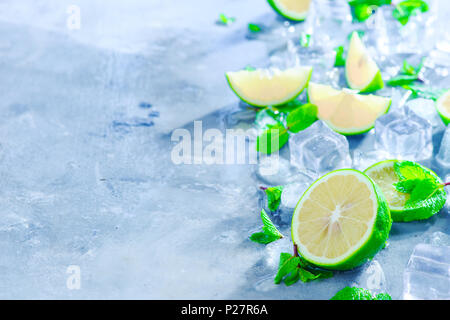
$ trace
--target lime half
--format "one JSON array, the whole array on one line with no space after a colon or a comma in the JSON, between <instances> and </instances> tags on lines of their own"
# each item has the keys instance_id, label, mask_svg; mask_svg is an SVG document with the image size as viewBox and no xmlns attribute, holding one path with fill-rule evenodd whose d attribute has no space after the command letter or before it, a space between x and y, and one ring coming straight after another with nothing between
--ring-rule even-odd
<instances>
[{"instance_id":1,"label":"lime half","mask_svg":"<svg viewBox=\"0 0 450 320\"><path fill-rule=\"evenodd\" d=\"M448 90L438 99L436 104L437 110L440 116L447 126L450 122L450 90Z\"/></svg>"},{"instance_id":2,"label":"lime half","mask_svg":"<svg viewBox=\"0 0 450 320\"><path fill-rule=\"evenodd\" d=\"M399 160L386 160L373 165L364 171L370 178L372 178L382 191L388 202L393 221L398 222L404 222L427 219L438 212L444 205L446 201L446 192L442 189L438 190L430 201L419 202L419 204L415 206L408 206L406 202L410 199L410 194L397 191L394 185L394 183L401 181L395 171L394 164L403 162ZM423 169L423 173L427 178L432 179L438 184L442 184L442 180L433 172L427 168L417 164L419 166Z\"/></svg>"},{"instance_id":3,"label":"lime half","mask_svg":"<svg viewBox=\"0 0 450 320\"><path fill-rule=\"evenodd\" d=\"M373 128L375 123L376 119L387 112L391 104L391 99L373 95L360 95L345 89L341 90L334 89L330 86L313 83L310 83L308 87L308 97L310 102L318 107L318 118L324 121L335 131L344 135L354 135L366 132Z\"/></svg>"},{"instance_id":4,"label":"lime half","mask_svg":"<svg viewBox=\"0 0 450 320\"><path fill-rule=\"evenodd\" d=\"M388 205L383 195L370 178L363 173L352 169L344 169L331 172L315 181L303 195L296 206L293 216L292 225L292 238L298 249L300 255L312 264L328 269L337 270L347 270L358 266L370 259L383 247L388 237L392 222L390 217Z\"/></svg>"},{"instance_id":5,"label":"lime half","mask_svg":"<svg viewBox=\"0 0 450 320\"><path fill-rule=\"evenodd\" d=\"M345 72L348 84L350 88L357 90L363 93L372 92L384 87L384 85L380 71L376 63L370 56L359 36L357 32L353 32L351 39L345 66Z\"/></svg>"},{"instance_id":6,"label":"lime half","mask_svg":"<svg viewBox=\"0 0 450 320\"><path fill-rule=\"evenodd\" d=\"M284 17L291 20L298 21L302 21L306 19L310 6L311 0L268 0L268 2L273 9L279 14Z\"/></svg>"},{"instance_id":7,"label":"lime half","mask_svg":"<svg viewBox=\"0 0 450 320\"><path fill-rule=\"evenodd\" d=\"M258 106L275 106L284 104L298 97L307 86L312 73L312 67L303 67L297 66L286 70L272 69L268 69L244 70L236 72L226 72L226 78L231 88L240 99L251 105Z\"/></svg>"}]
</instances>

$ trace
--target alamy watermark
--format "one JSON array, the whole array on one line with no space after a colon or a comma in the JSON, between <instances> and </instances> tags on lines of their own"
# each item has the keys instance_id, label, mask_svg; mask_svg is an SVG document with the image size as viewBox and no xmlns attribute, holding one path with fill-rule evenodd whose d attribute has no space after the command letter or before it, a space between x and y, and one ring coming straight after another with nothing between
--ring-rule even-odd
<instances>
[{"instance_id":1,"label":"alamy watermark","mask_svg":"<svg viewBox=\"0 0 450 320\"><path fill-rule=\"evenodd\" d=\"M226 129L225 133L216 128L210 128L204 131L202 121L194 121L193 130L193 136L189 130L182 128L174 130L171 136L171 141L176 143L171 152L171 159L174 164L197 165L201 164L214 165L257 164L264 160L267 165L261 170L263 175L271 175L278 172L279 164L278 140L268 141L268 137L263 135L260 140L261 145L270 145L270 150L277 150L268 155L257 152L255 138L255 133L253 129L244 130L242 129ZM270 158L270 162L266 161Z\"/></svg>"},{"instance_id":2,"label":"alamy watermark","mask_svg":"<svg viewBox=\"0 0 450 320\"><path fill-rule=\"evenodd\" d=\"M66 272L69 276L67 278L66 283L66 287L70 290L77 290L81 289L81 270L80 266L76 265L71 265L67 267Z\"/></svg>"}]
</instances>

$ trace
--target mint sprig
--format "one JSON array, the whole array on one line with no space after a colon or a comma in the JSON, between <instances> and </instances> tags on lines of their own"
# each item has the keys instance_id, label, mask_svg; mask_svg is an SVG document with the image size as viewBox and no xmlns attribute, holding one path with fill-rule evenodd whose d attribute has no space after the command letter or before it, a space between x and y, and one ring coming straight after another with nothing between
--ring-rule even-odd
<instances>
[{"instance_id":1,"label":"mint sprig","mask_svg":"<svg viewBox=\"0 0 450 320\"><path fill-rule=\"evenodd\" d=\"M422 168L419 164L408 161L403 161L394 163L394 170L400 180L400 181L394 184L395 189L400 192L410 194L409 198L405 204L405 208L415 208L426 202L435 203L434 197L438 191L443 189L445 185L441 183Z\"/></svg>"},{"instance_id":2,"label":"mint sprig","mask_svg":"<svg viewBox=\"0 0 450 320\"><path fill-rule=\"evenodd\" d=\"M281 197L283 189L283 186L277 186L273 187L268 187L270 188L260 187L260 189L261 189L266 193L268 202L268 206L269 210L273 212L277 210L281 202Z\"/></svg>"},{"instance_id":3,"label":"mint sprig","mask_svg":"<svg viewBox=\"0 0 450 320\"><path fill-rule=\"evenodd\" d=\"M396 5L394 11L393 9L393 14L394 18L398 20L402 25L406 25L409 21L410 17L416 15L419 11L423 13L429 11L429 6L425 1L421 0L406 0L402 1Z\"/></svg>"},{"instance_id":4,"label":"mint sprig","mask_svg":"<svg viewBox=\"0 0 450 320\"><path fill-rule=\"evenodd\" d=\"M307 128L317 120L318 107L310 103L302 104L299 100L294 100L284 105L273 107L268 107L259 112L254 122L259 123L263 122L259 115L263 118L267 115L272 118L274 123L265 125L266 130L258 136L256 145L257 151L267 154L270 154L282 148L289 141L289 132L296 133ZM287 114L286 122L287 126L282 125Z\"/></svg>"},{"instance_id":5,"label":"mint sprig","mask_svg":"<svg viewBox=\"0 0 450 320\"><path fill-rule=\"evenodd\" d=\"M280 239L284 237L283 236L278 230L273 223L267 214L264 209L262 209L261 214L261 218L263 223L262 232L254 233L250 236L250 240L259 243L263 244L267 244Z\"/></svg>"},{"instance_id":6,"label":"mint sprig","mask_svg":"<svg viewBox=\"0 0 450 320\"><path fill-rule=\"evenodd\" d=\"M368 290L363 288L351 287L347 286L341 290L336 293L330 300L392 300L391 296L390 295L386 293L382 293L375 295L374 295Z\"/></svg>"},{"instance_id":7,"label":"mint sprig","mask_svg":"<svg viewBox=\"0 0 450 320\"><path fill-rule=\"evenodd\" d=\"M387 84L392 87L397 86L405 86L410 85L417 81L423 81L420 77L420 73L423 67L423 65L424 59L423 58L417 67L415 67L410 64L405 60L403 62L402 68L398 75L395 76L387 81Z\"/></svg>"},{"instance_id":8,"label":"mint sprig","mask_svg":"<svg viewBox=\"0 0 450 320\"><path fill-rule=\"evenodd\" d=\"M324 279L329 278L333 276L333 272L319 269L314 267L301 257L297 255L294 256L288 253L281 253L280 256L279 268L277 273L274 279L274 283L277 284L284 282L287 287L299 281L307 282L319 279Z\"/></svg>"}]
</instances>

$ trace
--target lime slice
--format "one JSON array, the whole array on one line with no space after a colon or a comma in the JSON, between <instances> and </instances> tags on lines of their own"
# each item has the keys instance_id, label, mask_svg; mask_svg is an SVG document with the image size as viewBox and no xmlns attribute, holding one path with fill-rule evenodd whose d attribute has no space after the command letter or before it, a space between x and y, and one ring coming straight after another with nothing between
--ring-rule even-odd
<instances>
[{"instance_id":1,"label":"lime slice","mask_svg":"<svg viewBox=\"0 0 450 320\"><path fill-rule=\"evenodd\" d=\"M380 71L376 63L370 56L360 38L357 32L353 32L351 39L345 66L345 72L347 81L350 88L357 90L363 93L372 92L384 87L384 85Z\"/></svg>"},{"instance_id":2,"label":"lime slice","mask_svg":"<svg viewBox=\"0 0 450 320\"><path fill-rule=\"evenodd\" d=\"M292 225L292 238L298 249L300 255L312 264L328 269L339 270L347 270L358 266L370 259L383 247L388 237L392 222L386 200L382 194L370 178L361 172L351 169L342 169L331 172L315 181L303 195L296 206L293 216Z\"/></svg>"},{"instance_id":3,"label":"lime slice","mask_svg":"<svg viewBox=\"0 0 450 320\"><path fill-rule=\"evenodd\" d=\"M449 90L443 94L437 101L437 110L440 116L447 126L450 122L450 90Z\"/></svg>"},{"instance_id":4,"label":"lime slice","mask_svg":"<svg viewBox=\"0 0 450 320\"><path fill-rule=\"evenodd\" d=\"M394 164L403 162L399 160L386 160L373 165L364 171L379 187L385 196L388 203L393 221L398 222L404 222L427 219L439 211L444 206L446 199L446 192L442 189L437 191L436 193L430 201L422 201L419 205L412 207L407 205L407 202L410 197L410 194L397 191L393 184L399 182L400 180L394 169ZM416 163L416 165L422 168L424 176L430 179L434 179L438 183L442 184L442 180L432 171Z\"/></svg>"},{"instance_id":5,"label":"lime slice","mask_svg":"<svg viewBox=\"0 0 450 320\"><path fill-rule=\"evenodd\" d=\"M391 99L373 95L362 95L354 93L347 89L339 90L335 89L330 86L323 85L314 83L310 83L308 87L308 97L311 103L318 107L318 118L326 122L333 130L344 135L354 135L366 132L373 128L375 123L376 119L387 112L391 104Z\"/></svg>"},{"instance_id":6,"label":"lime slice","mask_svg":"<svg viewBox=\"0 0 450 320\"><path fill-rule=\"evenodd\" d=\"M231 88L240 99L251 105L258 106L275 106L284 104L298 97L308 84L312 71L312 67L303 67L297 66L283 71L276 69L258 69L253 71L245 70L234 72L226 72L226 78Z\"/></svg>"},{"instance_id":7,"label":"lime slice","mask_svg":"<svg viewBox=\"0 0 450 320\"><path fill-rule=\"evenodd\" d=\"M268 2L273 9L279 14L284 17L291 20L298 21L302 21L306 19L309 9L311 0L268 0Z\"/></svg>"}]
</instances>

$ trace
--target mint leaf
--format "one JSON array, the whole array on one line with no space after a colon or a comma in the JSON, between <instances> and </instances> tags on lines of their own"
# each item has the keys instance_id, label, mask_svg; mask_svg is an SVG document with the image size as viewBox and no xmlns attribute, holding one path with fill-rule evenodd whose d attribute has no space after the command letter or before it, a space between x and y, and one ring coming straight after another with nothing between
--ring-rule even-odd
<instances>
[{"instance_id":1,"label":"mint leaf","mask_svg":"<svg viewBox=\"0 0 450 320\"><path fill-rule=\"evenodd\" d=\"M261 134L257 139L257 143L256 145L257 151L267 154L270 154L277 151L281 148L288 142L289 138L289 134L286 128L280 123L272 126Z\"/></svg>"},{"instance_id":2,"label":"mint leaf","mask_svg":"<svg viewBox=\"0 0 450 320\"><path fill-rule=\"evenodd\" d=\"M410 161L403 161L394 163L394 170L400 181L393 186L400 192L411 194L405 205L406 208L415 208L420 207L427 211L430 216L440 210L445 200L445 191L443 191L444 185L434 176L428 171L418 164Z\"/></svg>"},{"instance_id":3,"label":"mint leaf","mask_svg":"<svg viewBox=\"0 0 450 320\"><path fill-rule=\"evenodd\" d=\"M417 179L406 179L408 180L403 180L396 183L394 183L394 187L395 187L397 191L404 193L411 193L419 182L423 180Z\"/></svg>"},{"instance_id":4,"label":"mint leaf","mask_svg":"<svg viewBox=\"0 0 450 320\"><path fill-rule=\"evenodd\" d=\"M296 271L291 272L291 274L287 276L284 280L285 285L288 286L289 286L296 283L300 279L300 275L298 271L299 270L294 270Z\"/></svg>"},{"instance_id":5,"label":"mint leaf","mask_svg":"<svg viewBox=\"0 0 450 320\"><path fill-rule=\"evenodd\" d=\"M402 70L401 72L406 75L419 75L420 71L422 70L424 61L426 59L422 58L421 61L417 67L415 67L410 64L405 60L403 62Z\"/></svg>"},{"instance_id":6,"label":"mint leaf","mask_svg":"<svg viewBox=\"0 0 450 320\"><path fill-rule=\"evenodd\" d=\"M257 69L253 67L249 65L248 64L245 68L246 71L254 71Z\"/></svg>"},{"instance_id":7,"label":"mint leaf","mask_svg":"<svg viewBox=\"0 0 450 320\"><path fill-rule=\"evenodd\" d=\"M297 272L297 268L300 262L300 261L299 257L295 257L288 253L281 253L280 256L279 268L277 273L274 279L274 283L277 284L281 283L285 277L291 274L292 273ZM293 278L291 277L289 282L291 282L292 282ZM288 285L293 284L291 283Z\"/></svg>"},{"instance_id":8,"label":"mint leaf","mask_svg":"<svg viewBox=\"0 0 450 320\"><path fill-rule=\"evenodd\" d=\"M343 289L337 292L330 300L392 300L392 299L389 294L385 293L381 293L375 296L373 296L371 292L369 290L361 288L353 287L348 287L348 286Z\"/></svg>"},{"instance_id":9,"label":"mint leaf","mask_svg":"<svg viewBox=\"0 0 450 320\"><path fill-rule=\"evenodd\" d=\"M257 232L259 233L254 233L250 236L250 240L257 243L263 244L267 244L275 241L281 239L277 236L273 235L264 233L265 232Z\"/></svg>"},{"instance_id":10,"label":"mint leaf","mask_svg":"<svg viewBox=\"0 0 450 320\"><path fill-rule=\"evenodd\" d=\"M395 162L394 166L394 170L400 180L415 179L426 179L429 177L420 165L414 162L410 161L398 161L400 162Z\"/></svg>"},{"instance_id":11,"label":"mint leaf","mask_svg":"<svg viewBox=\"0 0 450 320\"><path fill-rule=\"evenodd\" d=\"M280 258L279 269L273 283L278 284L282 281L288 286L289 286L295 283L299 280L303 282L307 282L312 281L317 279L321 279L330 278L334 274L330 271L320 270L314 267L308 263L302 258L297 256L293 256L288 253L281 253Z\"/></svg>"},{"instance_id":12,"label":"mint leaf","mask_svg":"<svg viewBox=\"0 0 450 320\"><path fill-rule=\"evenodd\" d=\"M259 25L251 23L248 24L248 29L252 32L257 33L255 32L259 32L261 31L261 27Z\"/></svg>"},{"instance_id":13,"label":"mint leaf","mask_svg":"<svg viewBox=\"0 0 450 320\"><path fill-rule=\"evenodd\" d=\"M402 75L398 75L386 81L387 85L394 87L395 86L402 86L409 85L418 80L419 80L419 76L417 75L411 75L406 74Z\"/></svg>"},{"instance_id":14,"label":"mint leaf","mask_svg":"<svg viewBox=\"0 0 450 320\"><path fill-rule=\"evenodd\" d=\"M294 110L288 114L287 121L287 125L290 132L296 133L307 128L311 125L317 120L317 116L318 110L317 106L309 103L307 103L301 107Z\"/></svg>"},{"instance_id":15,"label":"mint leaf","mask_svg":"<svg viewBox=\"0 0 450 320\"><path fill-rule=\"evenodd\" d=\"M398 20L402 25L406 25L409 21L410 17L416 15L419 10L423 13L429 10L428 4L422 0L405 0L396 5L395 9L393 10L393 14L394 18Z\"/></svg>"},{"instance_id":16,"label":"mint leaf","mask_svg":"<svg viewBox=\"0 0 450 320\"><path fill-rule=\"evenodd\" d=\"M424 201L429 199L435 194L437 190L441 188L441 185L436 183L436 181L431 179L423 179L418 182L410 193L411 194L410 198L406 201L406 207L415 207L418 202Z\"/></svg>"},{"instance_id":17,"label":"mint leaf","mask_svg":"<svg viewBox=\"0 0 450 320\"><path fill-rule=\"evenodd\" d=\"M263 244L267 244L280 239L284 237L283 236L278 230L268 216L264 209L261 212L261 218L263 223L262 232L255 233L250 236L250 240L259 243Z\"/></svg>"},{"instance_id":18,"label":"mint leaf","mask_svg":"<svg viewBox=\"0 0 450 320\"><path fill-rule=\"evenodd\" d=\"M261 212L261 216L263 223L263 232L277 236L280 238L284 237L283 236L277 229L268 216L264 209L263 208Z\"/></svg>"},{"instance_id":19,"label":"mint leaf","mask_svg":"<svg viewBox=\"0 0 450 320\"><path fill-rule=\"evenodd\" d=\"M264 189L268 199L268 208L272 211L276 211L278 208L281 202L281 195L283 190L283 186L277 186L275 187L271 187Z\"/></svg>"},{"instance_id":20,"label":"mint leaf","mask_svg":"<svg viewBox=\"0 0 450 320\"><path fill-rule=\"evenodd\" d=\"M434 101L438 100L441 95L447 90L443 89L439 89L427 87L422 85L417 85L410 84L406 85L403 85L403 89L404 88L411 91L412 93L412 98L416 98L420 97L426 99L434 100Z\"/></svg>"},{"instance_id":21,"label":"mint leaf","mask_svg":"<svg viewBox=\"0 0 450 320\"><path fill-rule=\"evenodd\" d=\"M335 61L334 66L336 67L345 66L344 49L344 47L343 46L339 46L334 49L334 50L336 53Z\"/></svg>"},{"instance_id":22,"label":"mint leaf","mask_svg":"<svg viewBox=\"0 0 450 320\"><path fill-rule=\"evenodd\" d=\"M424 59L422 59L420 63L417 67L415 67L410 64L405 60L403 61L403 65L400 73L396 76L388 80L387 83L390 86L404 86L411 85L413 82L418 81L422 81L419 76L421 70L423 66Z\"/></svg>"},{"instance_id":23,"label":"mint leaf","mask_svg":"<svg viewBox=\"0 0 450 320\"><path fill-rule=\"evenodd\" d=\"M224 25L228 25L234 22L235 22L236 19L233 17L228 17L224 14L222 12L219 16L219 18L218 22Z\"/></svg>"},{"instance_id":24,"label":"mint leaf","mask_svg":"<svg viewBox=\"0 0 450 320\"><path fill-rule=\"evenodd\" d=\"M405 60L404 59L403 64L402 72L407 75L416 75L417 73L414 67L411 65Z\"/></svg>"}]
</instances>

